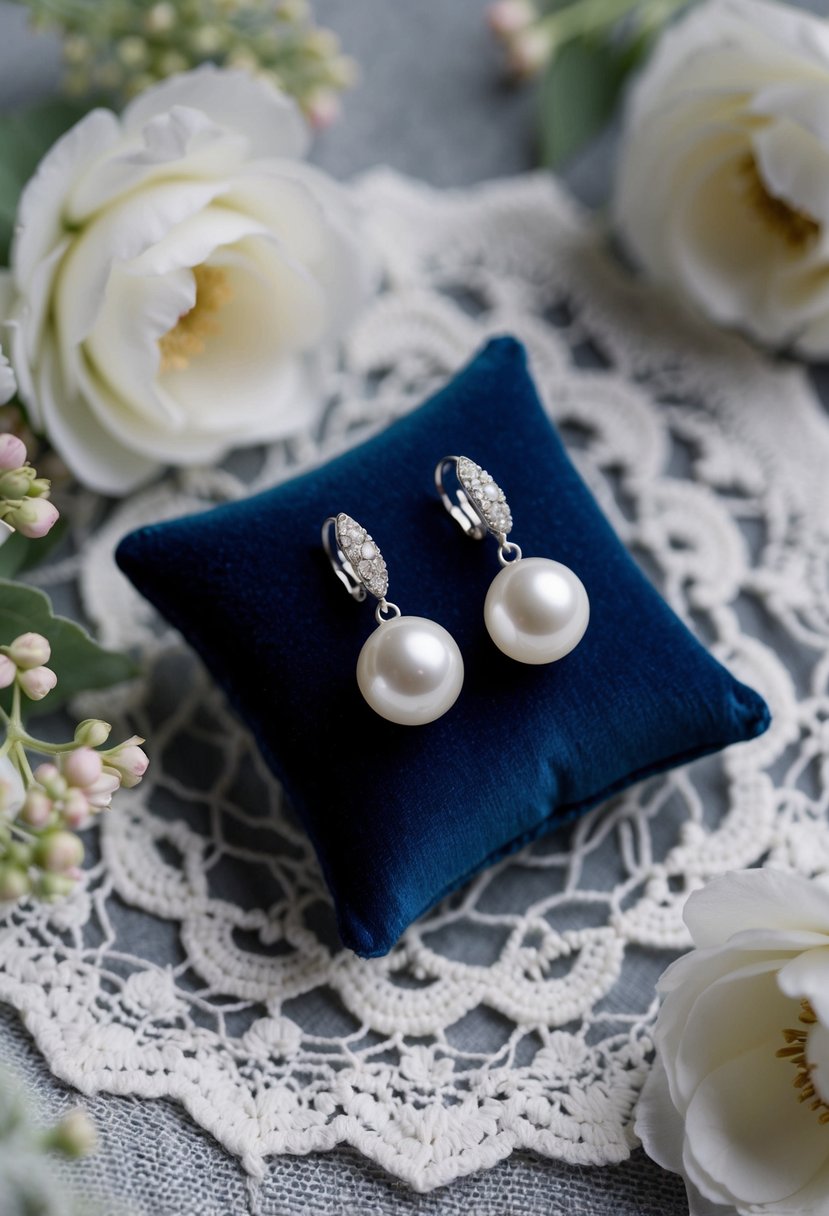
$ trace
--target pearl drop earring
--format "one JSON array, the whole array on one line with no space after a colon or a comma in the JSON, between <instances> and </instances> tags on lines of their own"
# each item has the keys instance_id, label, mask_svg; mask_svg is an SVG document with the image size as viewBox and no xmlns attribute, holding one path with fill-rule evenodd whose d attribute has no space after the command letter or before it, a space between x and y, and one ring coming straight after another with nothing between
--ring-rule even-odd
<instances>
[{"instance_id":1,"label":"pearl drop earring","mask_svg":"<svg viewBox=\"0 0 829 1216\"><path fill-rule=\"evenodd\" d=\"M362 646L357 665L357 683L366 702L381 717L400 725L422 725L438 719L452 707L461 691L464 673L463 660L457 644L447 630L432 620L415 616L403 616L397 606L387 600L388 578L386 564L371 536L350 516L340 513L326 519L322 528L322 542L335 574L355 600L364 601L368 592L377 599L375 616L379 626Z\"/></svg>"},{"instance_id":2,"label":"pearl drop earring","mask_svg":"<svg viewBox=\"0 0 829 1216\"><path fill-rule=\"evenodd\" d=\"M468 536L480 540L490 533L499 541L498 556L502 569L493 580L486 595L484 613L486 627L495 645L510 658L526 664L547 664L562 658L573 650L583 637L589 621L589 600L583 583L569 567L550 559L538 557L523 558L520 547L507 539L513 525L511 513L503 492L488 473L468 457L446 456L435 468L435 484L445 508ZM452 471L459 483L453 500L444 483Z\"/></svg>"}]
</instances>

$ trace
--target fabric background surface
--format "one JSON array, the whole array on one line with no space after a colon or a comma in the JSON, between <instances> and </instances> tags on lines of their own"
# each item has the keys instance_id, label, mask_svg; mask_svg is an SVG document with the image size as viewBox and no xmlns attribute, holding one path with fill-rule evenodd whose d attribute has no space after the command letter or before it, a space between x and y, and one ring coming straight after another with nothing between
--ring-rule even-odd
<instances>
[{"instance_id":1,"label":"fabric background surface","mask_svg":"<svg viewBox=\"0 0 829 1216\"><path fill-rule=\"evenodd\" d=\"M273 1159L261 1184L247 1179L236 1162L190 1121L181 1108L167 1101L99 1095L88 1103L105 1130L103 1153L76 1171L110 1216L106 1196L116 1194L135 1213L288 1216L305 1212L338 1213L359 1205L368 1212L517 1214L683 1213L687 1210L682 1185L637 1154L630 1161L598 1170L518 1155L428 1195L416 1195L348 1147L306 1157ZM515 171L529 163L530 98L504 96L495 86L498 59L479 23L484 3L425 0L394 7L371 0L351 0L348 6L319 2L319 16L340 28L367 70L367 84L350 102L351 120L320 141L318 159L344 174L381 160L443 185ZM794 542L786 529L799 492L811 501L810 521L827 517L808 475L810 462L803 452L785 450L794 435L775 429L775 403L793 396L806 450L813 435L815 453L825 441L798 378L768 380L755 359L726 339L704 364L705 341L697 333L696 344L683 337L686 358L699 360L695 382L713 391L721 374L732 380L727 441L691 411L686 436L708 451L705 473L713 480L735 469L734 438L741 430L739 408L751 400L763 454L759 464L773 471L764 501L775 519L779 558L788 562L788 585L802 602L776 605L792 627L783 631L743 601L739 612L746 625L782 655L803 696L803 709L786 715L793 741L815 711L808 697L821 683L813 652L826 641L814 609L825 600L825 552L812 529ZM34 43L20 33L20 13L5 7L0 14L3 102L47 88L55 57L45 42ZM182 947L170 924L115 902L118 933L132 954L166 965L178 965ZM14 1013L3 1007L1 1055L17 1062L51 1110L74 1099L46 1068ZM419 307L415 292L408 302L410 319L419 317L441 374L469 353L461 319ZM656 950L619 980L618 1009L647 1004L655 976L671 953ZM588 200L600 197L608 174L606 143L573 167L570 182ZM384 344L400 355L398 389L404 400L407 381L424 376L411 342L394 344L394 325L383 329ZM784 841L795 842L798 813L818 806L820 794L803 803L779 808ZM667 587L678 595L694 555L677 556ZM671 328L658 306L644 317L670 346ZM597 363L596 349L570 335L567 341L583 364ZM821 860L808 831L800 831L802 865ZM680 480L687 471L688 448L679 444L672 467ZM467 275L464 298L492 287L483 273L476 283ZM703 567L730 555L715 545L698 557ZM634 318L625 335L633 363L639 338ZM531 235L542 249L545 218L543 207ZM512 198L516 235L528 225ZM808 591L813 578L824 579L822 598ZM596 296L587 310L587 322L599 322ZM604 451L620 455L618 434ZM748 448L737 442L744 472ZM460 938L454 948L469 951L469 939ZM703 519L700 535L717 536ZM503 278L499 298L510 294ZM667 411L674 423L684 411ZM753 490L762 499L762 478ZM621 349L610 357L625 362Z\"/></svg>"}]
</instances>

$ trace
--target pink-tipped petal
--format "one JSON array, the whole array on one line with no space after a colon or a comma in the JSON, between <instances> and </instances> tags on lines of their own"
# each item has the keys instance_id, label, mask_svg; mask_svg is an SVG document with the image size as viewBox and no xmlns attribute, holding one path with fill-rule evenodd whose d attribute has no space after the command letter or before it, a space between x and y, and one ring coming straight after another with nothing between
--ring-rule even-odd
<instances>
[{"instance_id":1,"label":"pink-tipped petal","mask_svg":"<svg viewBox=\"0 0 829 1216\"><path fill-rule=\"evenodd\" d=\"M61 769L69 785L81 789L91 786L100 778L103 766L100 754L89 747L81 747L73 751L66 753L62 758Z\"/></svg>"},{"instance_id":2,"label":"pink-tipped petal","mask_svg":"<svg viewBox=\"0 0 829 1216\"><path fill-rule=\"evenodd\" d=\"M9 433L1 433L0 438L0 470L16 470L25 464L27 459L27 452L25 444L16 435Z\"/></svg>"},{"instance_id":3,"label":"pink-tipped petal","mask_svg":"<svg viewBox=\"0 0 829 1216\"><path fill-rule=\"evenodd\" d=\"M23 691L31 700L40 701L55 687L57 680L55 673L49 667L41 666L21 672L18 677L20 685Z\"/></svg>"}]
</instances>

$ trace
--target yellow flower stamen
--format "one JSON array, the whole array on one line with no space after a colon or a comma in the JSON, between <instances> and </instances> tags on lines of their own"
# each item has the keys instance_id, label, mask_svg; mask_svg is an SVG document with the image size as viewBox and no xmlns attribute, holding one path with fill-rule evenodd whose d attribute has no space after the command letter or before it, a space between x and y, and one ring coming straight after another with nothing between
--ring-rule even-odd
<instances>
[{"instance_id":1,"label":"yellow flower stamen","mask_svg":"<svg viewBox=\"0 0 829 1216\"><path fill-rule=\"evenodd\" d=\"M226 271L219 267L202 264L192 268L196 286L196 298L193 307L179 317L175 325L159 339L161 358L160 371L164 372L185 370L195 356L203 353L206 348L208 338L221 331L216 315L233 297L233 289L228 281Z\"/></svg>"},{"instance_id":2,"label":"yellow flower stamen","mask_svg":"<svg viewBox=\"0 0 829 1216\"><path fill-rule=\"evenodd\" d=\"M787 245L796 250L803 250L816 241L821 233L821 224L805 210L798 209L785 200L771 193L759 170L754 156L748 155L740 164L739 170L745 196L757 215L776 235L781 236Z\"/></svg>"},{"instance_id":3,"label":"yellow flower stamen","mask_svg":"<svg viewBox=\"0 0 829 1216\"><path fill-rule=\"evenodd\" d=\"M829 1124L829 1105L819 1096L810 1076L815 1065L808 1061L806 1054L806 1045L810 1027L818 1021L809 1001L804 999L800 1004L799 1021L808 1029L786 1028L782 1032L787 1045L776 1052L778 1058L786 1059L795 1066L797 1070L792 1085L800 1091L798 1097L799 1102L809 1102L811 1110L816 1113L821 1124Z\"/></svg>"}]
</instances>

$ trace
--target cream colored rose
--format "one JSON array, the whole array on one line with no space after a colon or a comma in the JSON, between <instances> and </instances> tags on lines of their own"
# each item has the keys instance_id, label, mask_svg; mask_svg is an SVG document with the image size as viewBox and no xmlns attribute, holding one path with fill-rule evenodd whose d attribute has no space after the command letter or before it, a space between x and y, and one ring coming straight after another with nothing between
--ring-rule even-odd
<instances>
[{"instance_id":1,"label":"cream colored rose","mask_svg":"<svg viewBox=\"0 0 829 1216\"><path fill-rule=\"evenodd\" d=\"M721 1204L746 1216L824 1216L829 1210L829 890L815 881L767 869L731 873L718 878L688 900L685 917L697 949L670 967L658 985L664 998L655 1029L657 1057L642 1094L634 1126L648 1154L665 1167L685 1177L693 1216L710 1216Z\"/></svg>"},{"instance_id":2,"label":"cream colored rose","mask_svg":"<svg viewBox=\"0 0 829 1216\"><path fill-rule=\"evenodd\" d=\"M630 252L652 277L682 292L719 323L738 326L765 343L793 346L808 357L829 355L829 23L791 7L758 0L706 0L665 33L631 93L620 156L614 207L616 225Z\"/></svg>"},{"instance_id":3,"label":"cream colored rose","mask_svg":"<svg viewBox=\"0 0 829 1216\"><path fill-rule=\"evenodd\" d=\"M241 72L206 67L168 80L142 94L119 116L101 108L88 114L50 150L22 195L12 256L11 360L34 425L46 432L78 478L98 491L121 495L149 477L161 465L214 461L232 447L284 437L309 425L319 410L308 357L343 331L365 292L365 271L350 207L341 189L302 161L308 134L295 104L266 83Z\"/></svg>"}]
</instances>

